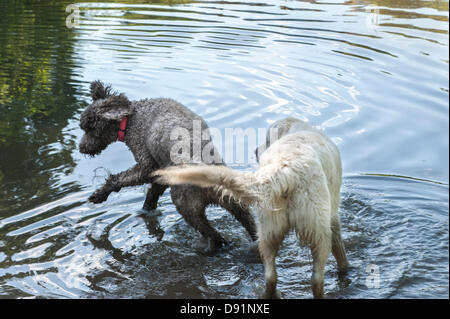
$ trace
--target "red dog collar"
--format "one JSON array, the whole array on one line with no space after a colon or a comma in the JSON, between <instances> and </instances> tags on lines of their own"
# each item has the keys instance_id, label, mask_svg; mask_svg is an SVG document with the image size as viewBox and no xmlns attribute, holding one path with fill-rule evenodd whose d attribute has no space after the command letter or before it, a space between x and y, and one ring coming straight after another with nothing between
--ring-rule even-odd
<instances>
[{"instance_id":1,"label":"red dog collar","mask_svg":"<svg viewBox=\"0 0 450 319\"><path fill-rule=\"evenodd\" d=\"M125 117L121 120L118 133L118 139L119 141L124 142L125 136L125 132L127 124L127 117Z\"/></svg>"}]
</instances>

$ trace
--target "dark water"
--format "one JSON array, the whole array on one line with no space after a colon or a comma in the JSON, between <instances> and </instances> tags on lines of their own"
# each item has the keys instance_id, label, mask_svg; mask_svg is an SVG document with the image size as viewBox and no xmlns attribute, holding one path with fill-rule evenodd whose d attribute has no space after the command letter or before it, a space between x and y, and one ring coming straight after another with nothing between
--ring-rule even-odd
<instances>
[{"instance_id":1,"label":"dark water","mask_svg":"<svg viewBox=\"0 0 450 319\"><path fill-rule=\"evenodd\" d=\"M83 132L77 127L80 113L88 103L88 82L100 78L134 99L164 96L174 98L204 117L212 128L264 128L284 116L296 116L322 128L337 141L343 158L344 176L340 211L344 238L352 268L347 277L339 281L332 257L326 267L325 291L328 298L449 298L449 144L448 1L398 0L348 1L136 1L82 2L80 27L66 27L66 1L8 1L0 3L0 297L134 298L151 297L191 298L255 298L263 288L263 267L242 227L220 208L208 208L208 218L231 244L213 257L200 253L201 237L179 217L167 191L160 200L160 215L144 213L141 209L147 186L123 189L98 206L85 201L110 172L115 173L133 166L133 158L122 143L115 143L95 159L83 157L76 148ZM287 238L277 260L280 290L285 298L310 298L311 258L307 250L299 247L293 235ZM255 164L245 163L235 168L249 171Z\"/></svg>"}]
</instances>

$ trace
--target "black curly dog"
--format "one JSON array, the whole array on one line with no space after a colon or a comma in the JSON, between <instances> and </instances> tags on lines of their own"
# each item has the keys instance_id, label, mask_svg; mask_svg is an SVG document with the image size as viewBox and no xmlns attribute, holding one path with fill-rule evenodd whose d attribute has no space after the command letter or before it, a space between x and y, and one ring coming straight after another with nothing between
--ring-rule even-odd
<instances>
[{"instance_id":1,"label":"black curly dog","mask_svg":"<svg viewBox=\"0 0 450 319\"><path fill-rule=\"evenodd\" d=\"M182 128L189 132L192 140L194 126L194 122L201 123L201 130L208 132L208 126L202 118L174 100L163 98L129 101L125 95L114 92L110 86L105 86L101 81L93 81L90 87L93 102L81 115L80 126L85 132L79 145L79 149L81 153L93 156L99 154L110 144L118 140L122 140L132 152L137 163L131 168L123 172L108 177L105 184L89 197L89 201L96 203L106 201L111 192L119 192L122 187L133 186L151 183L150 174L155 170L176 164L172 160L174 155L171 151L177 141L170 138L174 130ZM193 186L182 185L171 187L171 198L177 209L189 225L201 233L209 241L208 250L213 250L222 246L225 242L221 235L212 227L206 218L205 209L210 204L219 205L229 212L245 227L252 239L256 241L256 229L254 219L247 207L241 205L231 198L222 198L220 192L214 189L203 189ZM156 208L158 199L164 192L168 186L152 183L147 193L143 209L151 210ZM201 144L202 150L207 144L212 145L211 138L205 140L202 135ZM224 165L219 155L213 163L217 165ZM192 154L193 143L191 139L190 144Z\"/></svg>"}]
</instances>

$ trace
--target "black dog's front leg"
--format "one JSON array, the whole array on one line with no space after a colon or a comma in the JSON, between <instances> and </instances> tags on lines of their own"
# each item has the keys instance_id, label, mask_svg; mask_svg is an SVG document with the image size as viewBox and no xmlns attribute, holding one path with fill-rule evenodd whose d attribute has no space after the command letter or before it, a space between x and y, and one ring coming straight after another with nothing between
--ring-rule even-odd
<instances>
[{"instance_id":1,"label":"black dog's front leg","mask_svg":"<svg viewBox=\"0 0 450 319\"><path fill-rule=\"evenodd\" d=\"M137 164L126 171L114 175L110 175L103 186L97 190L89 197L88 201L95 203L100 203L106 201L111 192L119 192L122 187L142 185L148 181L149 177L149 172L141 167L141 165Z\"/></svg>"}]
</instances>

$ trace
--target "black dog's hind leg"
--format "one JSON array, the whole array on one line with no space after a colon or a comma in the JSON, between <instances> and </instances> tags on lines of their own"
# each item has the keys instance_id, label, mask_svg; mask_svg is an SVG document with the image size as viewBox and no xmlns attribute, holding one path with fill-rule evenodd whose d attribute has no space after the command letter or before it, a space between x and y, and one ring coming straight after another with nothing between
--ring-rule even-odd
<instances>
[{"instance_id":1,"label":"black dog's hind leg","mask_svg":"<svg viewBox=\"0 0 450 319\"><path fill-rule=\"evenodd\" d=\"M205 209L208 204L204 191L198 187L192 186L171 186L171 194L172 200L176 207L178 212L182 215L186 222L201 234L204 238L208 240L208 251L213 251L221 247L225 244L225 240L222 237L210 224L206 217Z\"/></svg>"},{"instance_id":2,"label":"black dog's hind leg","mask_svg":"<svg viewBox=\"0 0 450 319\"><path fill-rule=\"evenodd\" d=\"M257 241L257 233L255 221L251 213L250 212L248 207L242 206L233 199L228 198L230 197L225 196L218 204L221 206L234 216L243 226L247 231L251 237L253 241Z\"/></svg>"},{"instance_id":3,"label":"black dog's hind leg","mask_svg":"<svg viewBox=\"0 0 450 319\"><path fill-rule=\"evenodd\" d=\"M168 186L155 183L152 183L149 189L148 190L145 201L143 207L144 210L153 210L157 208L157 203L159 198L164 192L168 187Z\"/></svg>"}]
</instances>

